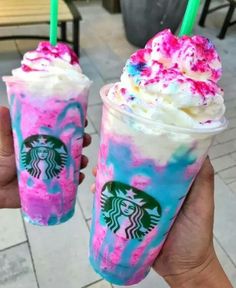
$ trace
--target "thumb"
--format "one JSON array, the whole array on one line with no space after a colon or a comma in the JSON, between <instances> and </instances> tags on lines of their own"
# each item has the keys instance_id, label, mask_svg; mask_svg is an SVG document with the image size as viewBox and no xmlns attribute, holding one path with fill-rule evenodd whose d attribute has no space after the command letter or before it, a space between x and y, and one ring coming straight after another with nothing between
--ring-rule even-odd
<instances>
[{"instance_id":1,"label":"thumb","mask_svg":"<svg viewBox=\"0 0 236 288\"><path fill-rule=\"evenodd\" d=\"M14 152L13 139L12 134L11 121L10 116L9 109L5 107L0 107L0 156L4 157L12 155Z\"/></svg>"},{"instance_id":2,"label":"thumb","mask_svg":"<svg viewBox=\"0 0 236 288\"><path fill-rule=\"evenodd\" d=\"M207 221L213 221L214 209L214 170L208 157L203 164L203 165L191 188L190 192L183 206L184 212L190 214L190 212L195 213L201 217L209 220ZM199 211L201 211L201 215L199 215Z\"/></svg>"}]
</instances>

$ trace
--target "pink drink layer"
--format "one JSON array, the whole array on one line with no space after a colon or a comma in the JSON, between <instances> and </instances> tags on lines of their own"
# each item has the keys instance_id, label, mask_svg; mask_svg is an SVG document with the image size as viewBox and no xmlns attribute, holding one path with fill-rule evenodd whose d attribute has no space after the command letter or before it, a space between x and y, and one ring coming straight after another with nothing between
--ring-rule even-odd
<instances>
[{"instance_id":1,"label":"pink drink layer","mask_svg":"<svg viewBox=\"0 0 236 288\"><path fill-rule=\"evenodd\" d=\"M221 74L221 64L215 49L210 41L200 36L177 38L166 29L152 39L145 48L135 52L127 62L120 82L113 85L106 86L100 91L104 104L101 131L101 138L96 183L96 187L90 243L90 261L95 270L108 281L120 285L132 285L141 281L149 272L153 263L160 252L170 229L200 168L206 157L214 136L226 128L226 122L223 116L224 111L223 94L222 89L218 87L217 82Z\"/></svg>"},{"instance_id":2,"label":"pink drink layer","mask_svg":"<svg viewBox=\"0 0 236 288\"><path fill-rule=\"evenodd\" d=\"M22 67L13 71L13 76L3 78L6 81L11 112L17 168L21 202L23 214L26 220L36 225L53 225L63 223L73 216L78 183L82 149L84 128L90 82L87 77L82 74L77 57L71 49L63 44L58 44L55 48L46 42L41 42L36 51L26 53L22 62Z\"/></svg>"}]
</instances>

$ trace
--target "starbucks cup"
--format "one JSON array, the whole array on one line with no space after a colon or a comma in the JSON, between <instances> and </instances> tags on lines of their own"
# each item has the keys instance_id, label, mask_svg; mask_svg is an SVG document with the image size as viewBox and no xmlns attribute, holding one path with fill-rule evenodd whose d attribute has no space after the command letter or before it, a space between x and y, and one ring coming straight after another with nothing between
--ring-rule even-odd
<instances>
[{"instance_id":1,"label":"starbucks cup","mask_svg":"<svg viewBox=\"0 0 236 288\"><path fill-rule=\"evenodd\" d=\"M12 122L20 196L23 215L25 220L33 224L46 226L59 224L65 222L73 216L74 212L79 176L84 130L85 119L87 107L89 87L86 87L80 91L70 91L70 95L66 94L62 97L62 89L51 89L52 93L48 92L47 85L51 84L46 82L44 86L40 86L43 82L36 83L39 89L31 89L32 83L28 83L23 81L17 81L12 77L4 77L7 87ZM43 94L47 94L46 98Z\"/></svg>"},{"instance_id":2,"label":"starbucks cup","mask_svg":"<svg viewBox=\"0 0 236 288\"><path fill-rule=\"evenodd\" d=\"M222 121L222 126L216 129L190 129L167 125L139 117L126 111L114 104L107 98L107 94L112 85L102 87L101 94L104 103L101 132L101 137L93 214L90 244L90 260L93 267L103 278L115 284L122 285L131 285L139 282L148 274L153 263L160 252L170 229L184 201L187 194L207 155L213 140L214 136L226 128L226 120Z\"/></svg>"}]
</instances>

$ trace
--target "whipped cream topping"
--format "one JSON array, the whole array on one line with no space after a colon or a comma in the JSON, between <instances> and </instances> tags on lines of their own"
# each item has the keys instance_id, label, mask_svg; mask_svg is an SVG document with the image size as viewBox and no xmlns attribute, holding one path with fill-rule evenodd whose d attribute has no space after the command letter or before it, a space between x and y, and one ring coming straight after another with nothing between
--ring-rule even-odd
<instances>
[{"instance_id":1,"label":"whipped cream topping","mask_svg":"<svg viewBox=\"0 0 236 288\"><path fill-rule=\"evenodd\" d=\"M180 38L173 35L170 30L164 30L158 34L148 42L144 49L141 49L134 53L127 62L121 77L121 82L115 84L108 94L108 98L114 103L126 110L146 118L158 121L167 124L190 128L213 127L217 127L221 125L221 120L225 111L223 96L223 90L219 87L217 83L222 74L222 67L220 59L212 42L208 39L202 36L184 36Z\"/></svg>"},{"instance_id":2,"label":"whipped cream topping","mask_svg":"<svg viewBox=\"0 0 236 288\"><path fill-rule=\"evenodd\" d=\"M32 92L39 90L40 92L40 97L48 97L52 96L54 92L60 97L65 98L70 98L72 94L76 91L79 93L90 87L91 81L82 72L77 55L73 51L70 47L63 43L59 43L55 46L53 46L48 42L41 42L36 50L28 52L25 54L21 63L21 67L12 71L13 77L7 77L7 81L21 81L27 83L27 89L35 95L38 94ZM44 85L46 89L43 89Z\"/></svg>"}]
</instances>

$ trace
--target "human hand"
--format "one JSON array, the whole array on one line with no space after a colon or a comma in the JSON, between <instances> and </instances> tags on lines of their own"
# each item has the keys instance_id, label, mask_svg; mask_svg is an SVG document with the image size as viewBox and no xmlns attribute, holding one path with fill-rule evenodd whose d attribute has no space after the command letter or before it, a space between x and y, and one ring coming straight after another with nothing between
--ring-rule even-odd
<instances>
[{"instance_id":1,"label":"human hand","mask_svg":"<svg viewBox=\"0 0 236 288\"><path fill-rule=\"evenodd\" d=\"M208 158L204 163L203 166L198 175L177 218L169 234L161 252L157 258L153 267L157 273L166 278L173 276L186 274L194 269L210 262L215 255L214 251L213 240L214 201L214 171Z\"/></svg>"},{"instance_id":2,"label":"human hand","mask_svg":"<svg viewBox=\"0 0 236 288\"><path fill-rule=\"evenodd\" d=\"M163 247L153 266L154 270L166 280L171 287L212 287L216 288L221 287L232 287L219 262L214 249L213 238L214 210L214 171L209 159L207 157L198 175L193 184L184 204L179 213Z\"/></svg>"},{"instance_id":3,"label":"human hand","mask_svg":"<svg viewBox=\"0 0 236 288\"><path fill-rule=\"evenodd\" d=\"M5 107L0 107L0 208L20 208L20 202L17 178L15 158L11 125L10 115L9 110ZM86 134L85 133L83 146L86 147L90 145L91 139L90 135ZM81 169L83 169L87 166L88 162L88 158L83 155L81 161ZM79 183L81 184L85 177L84 173L80 173Z\"/></svg>"},{"instance_id":4,"label":"human hand","mask_svg":"<svg viewBox=\"0 0 236 288\"><path fill-rule=\"evenodd\" d=\"M19 197L17 179L15 159L12 132L11 127L11 123L9 111L6 107L0 107L0 208L16 208L20 207L20 201Z\"/></svg>"}]
</instances>

